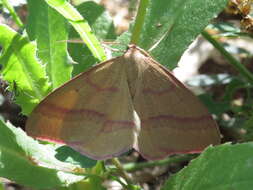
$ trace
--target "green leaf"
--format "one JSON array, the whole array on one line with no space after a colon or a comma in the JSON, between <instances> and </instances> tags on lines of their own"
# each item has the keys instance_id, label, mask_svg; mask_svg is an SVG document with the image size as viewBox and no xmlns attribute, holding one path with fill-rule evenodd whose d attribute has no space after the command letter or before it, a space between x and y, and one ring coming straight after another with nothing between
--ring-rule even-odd
<instances>
[{"instance_id":1,"label":"green leaf","mask_svg":"<svg viewBox=\"0 0 253 190\"><path fill-rule=\"evenodd\" d=\"M207 0L203 1L197 0L171 0L165 3L163 0L150 0L150 4L148 8L146 17L144 23L143 30L140 41L138 45L144 49L148 50L152 49L151 53L155 58L158 61L162 64L167 66L171 69L175 67L182 54L193 40L197 37L203 29L207 26L211 19L215 17L225 6L228 0Z\"/></svg>"},{"instance_id":2,"label":"green leaf","mask_svg":"<svg viewBox=\"0 0 253 190\"><path fill-rule=\"evenodd\" d=\"M234 34L241 32L240 28L236 27L233 23L225 22L218 22L220 23L215 23L208 25L208 28L219 30L220 32L229 33L236 33Z\"/></svg>"},{"instance_id":3,"label":"green leaf","mask_svg":"<svg viewBox=\"0 0 253 190\"><path fill-rule=\"evenodd\" d=\"M236 27L234 24L227 22L221 22L217 23L209 24L207 28L210 29L214 30L212 29L217 30L221 33L216 35L219 37L240 37L238 36L242 33L241 32L240 28Z\"/></svg>"},{"instance_id":4,"label":"green leaf","mask_svg":"<svg viewBox=\"0 0 253 190\"><path fill-rule=\"evenodd\" d=\"M116 38L115 29L112 18L111 18L109 14L105 9L104 7L92 1L88 1L81 4L76 7L78 11L87 21L91 27L94 32L94 33L98 39L103 40L109 40L113 41Z\"/></svg>"},{"instance_id":5,"label":"green leaf","mask_svg":"<svg viewBox=\"0 0 253 190\"><path fill-rule=\"evenodd\" d=\"M251 141L253 138L253 115L251 115L251 117L246 120L242 126L242 128L246 130L247 132L245 135L244 140L247 141Z\"/></svg>"},{"instance_id":6,"label":"green leaf","mask_svg":"<svg viewBox=\"0 0 253 190\"><path fill-rule=\"evenodd\" d=\"M84 168L90 168L96 165L97 160L93 160L87 157L72 149L71 147L67 146L62 146L56 149L57 154L55 156L58 160L63 161L68 163L77 164Z\"/></svg>"},{"instance_id":7,"label":"green leaf","mask_svg":"<svg viewBox=\"0 0 253 190\"><path fill-rule=\"evenodd\" d=\"M0 176L11 180L23 185L39 188L52 188L58 186L65 186L81 180L85 177L84 176L72 174L79 166L61 162L54 157L56 153L52 147L52 146L41 145L36 141L26 135L25 132L18 128L13 127L10 123L5 124L4 122L0 120Z\"/></svg>"},{"instance_id":8,"label":"green leaf","mask_svg":"<svg viewBox=\"0 0 253 190\"><path fill-rule=\"evenodd\" d=\"M46 71L53 88L55 88L67 81L71 79L72 66L69 61L67 50L68 30L68 26L65 18L52 8L47 5L44 1L40 1L28 0L28 6L29 14L28 19L27 30L30 40L36 40L38 49L38 56L46 66Z\"/></svg>"},{"instance_id":9,"label":"green leaf","mask_svg":"<svg viewBox=\"0 0 253 190\"><path fill-rule=\"evenodd\" d=\"M117 43L113 45L112 44L112 48L118 49L120 51L111 51L113 52L112 55L115 56L121 56L127 48L127 47L130 42L131 34L130 30L131 32L131 29L127 31L122 34L118 37L117 37L116 41Z\"/></svg>"},{"instance_id":10,"label":"green leaf","mask_svg":"<svg viewBox=\"0 0 253 190\"><path fill-rule=\"evenodd\" d=\"M86 180L84 180L77 183L73 184L68 187L63 187L56 189L59 190L106 190L106 189L103 185L103 181L101 179L94 177L90 177Z\"/></svg>"},{"instance_id":11,"label":"green leaf","mask_svg":"<svg viewBox=\"0 0 253 190\"><path fill-rule=\"evenodd\" d=\"M0 180L0 190L4 190L4 185L1 179Z\"/></svg>"},{"instance_id":12,"label":"green leaf","mask_svg":"<svg viewBox=\"0 0 253 190\"><path fill-rule=\"evenodd\" d=\"M41 100L44 97L48 94L50 90L50 86L47 80L44 66L40 63L36 57L36 47L35 43L31 43L27 38L23 37L7 26L5 25L0 25L0 44L3 48L0 59L0 63L3 67L1 74L4 80L8 81L10 90L17 90L17 95L15 98L15 102L21 106L23 114L29 114L31 111Z\"/></svg>"},{"instance_id":13,"label":"green leaf","mask_svg":"<svg viewBox=\"0 0 253 190\"><path fill-rule=\"evenodd\" d=\"M237 190L251 190L253 185L252 177L253 175L253 143L243 143L234 145L228 144L224 144L219 146L207 148L197 159L191 161L189 165L178 173L170 178L166 183L162 190L216 190L227 190L232 189Z\"/></svg>"},{"instance_id":14,"label":"green leaf","mask_svg":"<svg viewBox=\"0 0 253 190\"><path fill-rule=\"evenodd\" d=\"M209 112L216 115L220 115L225 112L230 110L230 102L226 101L222 101L218 102L214 100L213 100L212 96L211 96L208 94L200 94L202 95L198 96L201 101L208 109Z\"/></svg>"},{"instance_id":15,"label":"green leaf","mask_svg":"<svg viewBox=\"0 0 253 190\"><path fill-rule=\"evenodd\" d=\"M86 19L94 32L97 38L101 41L108 40L113 41L116 37L116 36L112 19L106 11L103 6L99 5L94 2L90 1L91 2L87 2L80 4L77 8L77 9L82 16ZM98 62L98 60L94 58L94 57L88 48L85 44L75 43L70 43L68 47L69 51L70 54L74 61L75 61L80 64L74 64L73 76L74 75L76 75L84 71L92 65ZM69 38L72 39L80 38L79 34L71 27L70 32Z\"/></svg>"},{"instance_id":16,"label":"green leaf","mask_svg":"<svg viewBox=\"0 0 253 190\"><path fill-rule=\"evenodd\" d=\"M242 36L243 37L248 37L252 38L252 34L248 32L246 32L240 29L235 23L223 22L219 22L217 23L209 24L207 29L217 30L220 32L217 34L212 36L217 37L222 37L237 38Z\"/></svg>"},{"instance_id":17,"label":"green leaf","mask_svg":"<svg viewBox=\"0 0 253 190\"><path fill-rule=\"evenodd\" d=\"M89 170L91 174L88 179L80 181L80 182L73 184L70 186L66 188L60 188L57 190L70 190L68 189L75 190L106 190L106 189L103 185L104 179L103 177L99 177L97 176L102 176L104 175L104 171L103 167L104 167L101 161L98 161L96 165L96 166Z\"/></svg>"},{"instance_id":18,"label":"green leaf","mask_svg":"<svg viewBox=\"0 0 253 190\"><path fill-rule=\"evenodd\" d=\"M226 86L225 91L225 95L224 93L223 100L226 101L232 101L234 97L234 95L236 92L238 90L242 88L246 88L247 89L249 87L247 83L240 78L238 77L234 77L232 81L230 81L230 83Z\"/></svg>"},{"instance_id":19,"label":"green leaf","mask_svg":"<svg viewBox=\"0 0 253 190\"><path fill-rule=\"evenodd\" d=\"M88 23L80 14L74 7L65 0L45 0L49 5L55 9L66 18L79 34L82 39L85 43L92 53L94 57L100 61L102 61L106 59L106 57L103 49L95 35L93 33Z\"/></svg>"}]
</instances>

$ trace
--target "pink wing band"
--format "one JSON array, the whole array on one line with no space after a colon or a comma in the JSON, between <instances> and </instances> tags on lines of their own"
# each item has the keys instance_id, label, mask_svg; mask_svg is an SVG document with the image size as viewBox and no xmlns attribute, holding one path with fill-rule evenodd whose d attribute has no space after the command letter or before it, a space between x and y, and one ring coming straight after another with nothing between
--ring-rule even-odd
<instances>
[{"instance_id":1,"label":"pink wing band","mask_svg":"<svg viewBox=\"0 0 253 190\"><path fill-rule=\"evenodd\" d=\"M103 88L96 84L90 80L89 75L85 78L85 80L88 85L92 87L97 91L101 92L102 91L106 91L115 92L119 91L119 89L115 87L113 87Z\"/></svg>"},{"instance_id":2,"label":"pink wing band","mask_svg":"<svg viewBox=\"0 0 253 190\"><path fill-rule=\"evenodd\" d=\"M51 103L44 103L43 106L40 107L39 113L45 115L58 118L62 118L62 114L74 114L72 115L78 114L82 114L90 116L91 115L95 117L99 117L100 118L105 117L105 114L94 110L88 109L71 109L57 106Z\"/></svg>"},{"instance_id":3,"label":"pink wing band","mask_svg":"<svg viewBox=\"0 0 253 190\"><path fill-rule=\"evenodd\" d=\"M147 122L147 120L172 120L185 123L186 122L203 122L201 121L212 119L211 115L205 115L194 117L184 117L173 115L160 115L156 116L150 117L145 121L144 119L144 122Z\"/></svg>"}]
</instances>

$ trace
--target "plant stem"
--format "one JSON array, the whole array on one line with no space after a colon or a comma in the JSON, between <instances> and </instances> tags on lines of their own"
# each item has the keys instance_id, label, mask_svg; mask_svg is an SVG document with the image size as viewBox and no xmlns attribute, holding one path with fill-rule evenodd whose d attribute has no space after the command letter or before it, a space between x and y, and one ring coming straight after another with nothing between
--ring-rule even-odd
<instances>
[{"instance_id":1,"label":"plant stem","mask_svg":"<svg viewBox=\"0 0 253 190\"><path fill-rule=\"evenodd\" d=\"M134 25L131 39L130 44L135 44L137 45L139 41L142 28L142 26L143 26L146 13L147 7L149 3L149 0L140 0L139 6L138 8L137 15L135 20L135 24Z\"/></svg>"},{"instance_id":2,"label":"plant stem","mask_svg":"<svg viewBox=\"0 0 253 190\"><path fill-rule=\"evenodd\" d=\"M118 159L116 158L112 158L111 160L112 162L118 170L123 178L124 178L127 183L127 184L131 185L133 183L131 178L125 170Z\"/></svg>"},{"instance_id":3,"label":"plant stem","mask_svg":"<svg viewBox=\"0 0 253 190\"><path fill-rule=\"evenodd\" d=\"M23 24L21 20L16 13L13 7L9 2L8 0L2 0L2 3L3 5L9 12L18 26L21 28L23 28L24 25Z\"/></svg>"},{"instance_id":4,"label":"plant stem","mask_svg":"<svg viewBox=\"0 0 253 190\"><path fill-rule=\"evenodd\" d=\"M189 155L183 155L172 157L170 157L166 159L162 160L152 161L140 163L133 163L125 164L123 167L125 171L130 172L137 170L138 170L149 167L159 166L164 165L168 165L172 163L182 162L184 161L188 161L196 157L196 155L192 155L188 154Z\"/></svg>"},{"instance_id":5,"label":"plant stem","mask_svg":"<svg viewBox=\"0 0 253 190\"><path fill-rule=\"evenodd\" d=\"M235 67L252 85L253 83L253 76L251 72L242 64L233 57L220 43L207 32L205 31L203 31L202 34L202 36L212 44L227 60L227 61Z\"/></svg>"}]
</instances>

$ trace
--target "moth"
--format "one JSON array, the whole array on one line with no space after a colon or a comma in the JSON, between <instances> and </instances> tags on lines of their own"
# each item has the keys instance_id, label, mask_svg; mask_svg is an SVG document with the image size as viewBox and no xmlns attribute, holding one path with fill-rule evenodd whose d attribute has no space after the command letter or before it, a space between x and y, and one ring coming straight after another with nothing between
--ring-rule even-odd
<instances>
[{"instance_id":1,"label":"moth","mask_svg":"<svg viewBox=\"0 0 253 190\"><path fill-rule=\"evenodd\" d=\"M170 71L156 61L146 52L135 45L129 45L128 50L121 56L111 59L93 67L69 81L48 95L33 111L27 121L26 128L28 134L39 139L62 143L66 144L83 154L93 159L100 160L116 157L133 148L137 151L145 158L151 160L155 160L164 158L171 154L200 152L207 146L211 144L215 145L220 143L220 134L216 123L206 109L200 102L197 97L180 82L176 79Z\"/></svg>"}]
</instances>

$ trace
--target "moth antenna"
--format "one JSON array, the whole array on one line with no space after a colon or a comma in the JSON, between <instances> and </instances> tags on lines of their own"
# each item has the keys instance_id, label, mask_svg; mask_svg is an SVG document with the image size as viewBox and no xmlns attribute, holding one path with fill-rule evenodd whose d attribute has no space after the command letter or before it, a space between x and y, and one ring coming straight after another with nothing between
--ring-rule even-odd
<instances>
[{"instance_id":1,"label":"moth antenna","mask_svg":"<svg viewBox=\"0 0 253 190\"><path fill-rule=\"evenodd\" d=\"M148 49L148 52L150 52L157 47L160 43L171 31L174 25L173 23L170 28L169 27L169 31L168 29L163 36L152 46Z\"/></svg>"},{"instance_id":2,"label":"moth antenna","mask_svg":"<svg viewBox=\"0 0 253 190\"><path fill-rule=\"evenodd\" d=\"M101 43L103 44L101 45L105 48L115 52L125 52L119 49L114 48L106 44Z\"/></svg>"},{"instance_id":3,"label":"moth antenna","mask_svg":"<svg viewBox=\"0 0 253 190\"><path fill-rule=\"evenodd\" d=\"M120 42L104 41L102 42L101 43L101 44L104 48L109 49L112 51L117 52L124 52L124 51L114 48L113 48L109 46L110 44L114 45L115 44L121 44ZM60 40L56 42L62 42L75 43L79 43L84 44L84 42L80 39L72 39L68 40Z\"/></svg>"},{"instance_id":4,"label":"moth antenna","mask_svg":"<svg viewBox=\"0 0 253 190\"><path fill-rule=\"evenodd\" d=\"M110 40L106 41L107 40L101 42L102 44L115 45L115 44L118 45L122 45L122 43L121 42L113 41L108 41Z\"/></svg>"},{"instance_id":5,"label":"moth antenna","mask_svg":"<svg viewBox=\"0 0 253 190\"><path fill-rule=\"evenodd\" d=\"M60 40L56 42L63 43L61 42L75 43L79 43L84 44L84 42L80 39L71 39L67 40Z\"/></svg>"},{"instance_id":6,"label":"moth antenna","mask_svg":"<svg viewBox=\"0 0 253 190\"><path fill-rule=\"evenodd\" d=\"M75 39L64 40L60 40L56 42L61 42L76 43L80 43L84 44L84 41L80 39L76 38L77 39L73 38ZM110 44L108 45L113 44L122 44L119 42L108 41L110 40L106 41L103 41L100 43L105 44Z\"/></svg>"}]
</instances>

